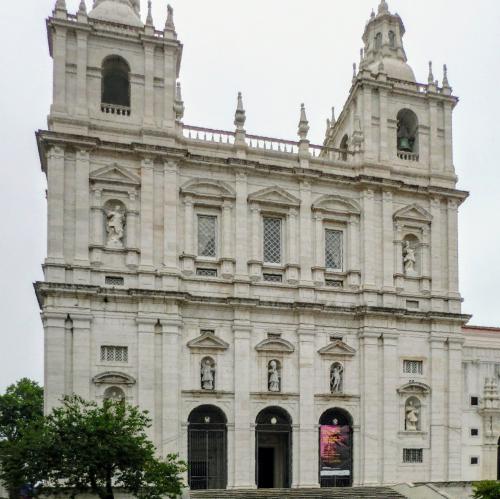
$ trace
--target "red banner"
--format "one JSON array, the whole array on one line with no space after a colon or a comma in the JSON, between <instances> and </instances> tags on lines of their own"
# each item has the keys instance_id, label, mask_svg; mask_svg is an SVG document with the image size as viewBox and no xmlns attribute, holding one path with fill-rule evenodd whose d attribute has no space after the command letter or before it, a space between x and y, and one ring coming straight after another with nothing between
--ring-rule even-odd
<instances>
[{"instance_id":1,"label":"red banner","mask_svg":"<svg viewBox=\"0 0 500 499\"><path fill-rule=\"evenodd\" d=\"M350 476L351 470L351 432L349 426L321 426L320 431L320 471L322 477L334 476L345 477Z\"/></svg>"}]
</instances>

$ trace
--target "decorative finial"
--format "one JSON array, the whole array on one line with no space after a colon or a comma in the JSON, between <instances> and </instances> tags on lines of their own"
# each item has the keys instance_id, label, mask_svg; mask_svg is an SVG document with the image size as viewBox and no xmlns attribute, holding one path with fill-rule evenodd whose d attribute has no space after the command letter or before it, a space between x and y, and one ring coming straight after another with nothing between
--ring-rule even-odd
<instances>
[{"instance_id":1,"label":"decorative finial","mask_svg":"<svg viewBox=\"0 0 500 499\"><path fill-rule=\"evenodd\" d=\"M184 103L182 97L181 83L177 81L176 88L174 107L174 110L176 115L176 119L177 121L181 121L184 116L185 108Z\"/></svg>"},{"instance_id":2,"label":"decorative finial","mask_svg":"<svg viewBox=\"0 0 500 499\"><path fill-rule=\"evenodd\" d=\"M355 63L353 63L353 79L356 79L357 75L357 64Z\"/></svg>"},{"instance_id":3,"label":"decorative finial","mask_svg":"<svg viewBox=\"0 0 500 499\"><path fill-rule=\"evenodd\" d=\"M301 106L300 119L298 127L298 134L300 138L300 140L306 140L310 128L306 113L305 105L302 102Z\"/></svg>"},{"instance_id":4,"label":"decorative finial","mask_svg":"<svg viewBox=\"0 0 500 499\"><path fill-rule=\"evenodd\" d=\"M378 13L380 14L384 14L389 13L389 8L387 3L386 0L381 0L380 4L378 8Z\"/></svg>"},{"instance_id":5,"label":"decorative finial","mask_svg":"<svg viewBox=\"0 0 500 499\"><path fill-rule=\"evenodd\" d=\"M58 11L67 11L66 2L65 0L56 0L55 9L53 10Z\"/></svg>"},{"instance_id":6,"label":"decorative finial","mask_svg":"<svg viewBox=\"0 0 500 499\"><path fill-rule=\"evenodd\" d=\"M236 110L234 123L238 130L243 130L246 120L246 113L244 109L242 94L243 93L239 92L238 97L237 110Z\"/></svg>"},{"instance_id":7,"label":"decorative finial","mask_svg":"<svg viewBox=\"0 0 500 499\"><path fill-rule=\"evenodd\" d=\"M384 60L381 60L378 66L378 72L380 73L384 73L385 71L385 67L383 61Z\"/></svg>"},{"instance_id":8,"label":"decorative finial","mask_svg":"<svg viewBox=\"0 0 500 499\"><path fill-rule=\"evenodd\" d=\"M450 86L448 78L448 69L446 64L444 64L443 67L443 88L450 88Z\"/></svg>"},{"instance_id":9,"label":"decorative finial","mask_svg":"<svg viewBox=\"0 0 500 499\"><path fill-rule=\"evenodd\" d=\"M375 17L375 12L373 8L370 15L371 20L372 19Z\"/></svg>"},{"instance_id":10,"label":"decorative finial","mask_svg":"<svg viewBox=\"0 0 500 499\"><path fill-rule=\"evenodd\" d=\"M174 19L174 12L173 8L169 3L167 6L167 17L165 25L165 29L168 30L175 30Z\"/></svg>"},{"instance_id":11,"label":"decorative finial","mask_svg":"<svg viewBox=\"0 0 500 499\"><path fill-rule=\"evenodd\" d=\"M335 109L334 105L331 110L332 112L331 116L331 120L332 124L335 124L336 122Z\"/></svg>"},{"instance_id":12,"label":"decorative finial","mask_svg":"<svg viewBox=\"0 0 500 499\"><path fill-rule=\"evenodd\" d=\"M433 85L434 83L433 66L433 65L432 61L429 61L429 68L428 81L429 85Z\"/></svg>"},{"instance_id":13,"label":"decorative finial","mask_svg":"<svg viewBox=\"0 0 500 499\"><path fill-rule=\"evenodd\" d=\"M151 26L153 26L152 7L152 1L150 0L148 0L148 12L146 21L146 25Z\"/></svg>"},{"instance_id":14,"label":"decorative finial","mask_svg":"<svg viewBox=\"0 0 500 499\"><path fill-rule=\"evenodd\" d=\"M78 14L82 15L86 15L87 13L87 9L86 5L85 0L81 0L79 5Z\"/></svg>"}]
</instances>

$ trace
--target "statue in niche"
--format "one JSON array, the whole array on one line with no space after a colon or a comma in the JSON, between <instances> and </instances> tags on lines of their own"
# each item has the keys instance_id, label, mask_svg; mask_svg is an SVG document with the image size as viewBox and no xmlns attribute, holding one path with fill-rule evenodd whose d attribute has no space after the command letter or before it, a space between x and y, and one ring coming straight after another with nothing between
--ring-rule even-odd
<instances>
[{"instance_id":1,"label":"statue in niche","mask_svg":"<svg viewBox=\"0 0 500 499\"><path fill-rule=\"evenodd\" d=\"M406 431L418 431L419 423L419 414L420 412L418 407L414 400L409 400L406 405L405 412L405 427Z\"/></svg>"},{"instance_id":2,"label":"statue in niche","mask_svg":"<svg viewBox=\"0 0 500 499\"><path fill-rule=\"evenodd\" d=\"M416 259L415 250L411 247L410 243L407 239L404 244L403 253L403 259L405 274L411 276L416 276Z\"/></svg>"},{"instance_id":3,"label":"statue in niche","mask_svg":"<svg viewBox=\"0 0 500 499\"><path fill-rule=\"evenodd\" d=\"M201 370L201 385L203 390L211 391L215 389L215 368L213 362L208 357L202 361Z\"/></svg>"},{"instance_id":4,"label":"statue in niche","mask_svg":"<svg viewBox=\"0 0 500 499\"><path fill-rule=\"evenodd\" d=\"M125 222L125 216L119 205L115 205L113 209L108 210L106 213L106 223L107 241L107 245L113 247L123 247L124 230Z\"/></svg>"},{"instance_id":5,"label":"statue in niche","mask_svg":"<svg viewBox=\"0 0 500 499\"><path fill-rule=\"evenodd\" d=\"M124 402L125 400L125 395L122 389L121 389L117 387L111 387L106 390L104 395L104 399L113 402Z\"/></svg>"},{"instance_id":6,"label":"statue in niche","mask_svg":"<svg viewBox=\"0 0 500 499\"><path fill-rule=\"evenodd\" d=\"M330 374L330 385L331 393L343 393L343 366L339 363L333 363Z\"/></svg>"},{"instance_id":7,"label":"statue in niche","mask_svg":"<svg viewBox=\"0 0 500 499\"><path fill-rule=\"evenodd\" d=\"M270 392L280 392L280 376L277 361L272 360L269 364L268 377L268 388Z\"/></svg>"}]
</instances>

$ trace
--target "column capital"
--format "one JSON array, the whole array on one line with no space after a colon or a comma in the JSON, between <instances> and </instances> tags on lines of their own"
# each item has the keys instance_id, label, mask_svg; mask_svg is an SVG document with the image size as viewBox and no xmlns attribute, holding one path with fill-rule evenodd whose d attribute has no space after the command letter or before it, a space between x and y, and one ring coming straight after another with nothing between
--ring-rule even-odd
<instances>
[{"instance_id":1,"label":"column capital","mask_svg":"<svg viewBox=\"0 0 500 499\"><path fill-rule=\"evenodd\" d=\"M252 212L260 212L261 210L260 205L258 203L254 202L252 204L251 202L250 208Z\"/></svg>"},{"instance_id":2,"label":"column capital","mask_svg":"<svg viewBox=\"0 0 500 499\"><path fill-rule=\"evenodd\" d=\"M383 191L383 195L382 195L384 203L385 202L389 202L393 200L393 192L391 191Z\"/></svg>"},{"instance_id":3,"label":"column capital","mask_svg":"<svg viewBox=\"0 0 500 499\"><path fill-rule=\"evenodd\" d=\"M76 157L77 161L89 161L90 159L90 154L91 148L79 147L76 152Z\"/></svg>"},{"instance_id":4,"label":"column capital","mask_svg":"<svg viewBox=\"0 0 500 499\"><path fill-rule=\"evenodd\" d=\"M53 145L48 149L47 158L50 159L63 159L65 154L65 148L60 145Z\"/></svg>"},{"instance_id":5,"label":"column capital","mask_svg":"<svg viewBox=\"0 0 500 499\"><path fill-rule=\"evenodd\" d=\"M165 173L177 173L178 169L178 164L174 161L170 160L166 160L164 163L164 169Z\"/></svg>"},{"instance_id":6,"label":"column capital","mask_svg":"<svg viewBox=\"0 0 500 499\"><path fill-rule=\"evenodd\" d=\"M150 157L144 157L141 162L141 167L144 169L153 169L154 163L153 159Z\"/></svg>"}]
</instances>

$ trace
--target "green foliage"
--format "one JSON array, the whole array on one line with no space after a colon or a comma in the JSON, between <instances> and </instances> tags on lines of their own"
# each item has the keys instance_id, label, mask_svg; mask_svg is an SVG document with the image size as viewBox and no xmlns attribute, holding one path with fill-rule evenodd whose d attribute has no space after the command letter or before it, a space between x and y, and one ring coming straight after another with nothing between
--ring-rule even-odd
<instances>
[{"instance_id":1,"label":"green foliage","mask_svg":"<svg viewBox=\"0 0 500 499\"><path fill-rule=\"evenodd\" d=\"M500 499L500 481L482 481L474 484L473 491L473 499Z\"/></svg>"}]
</instances>

